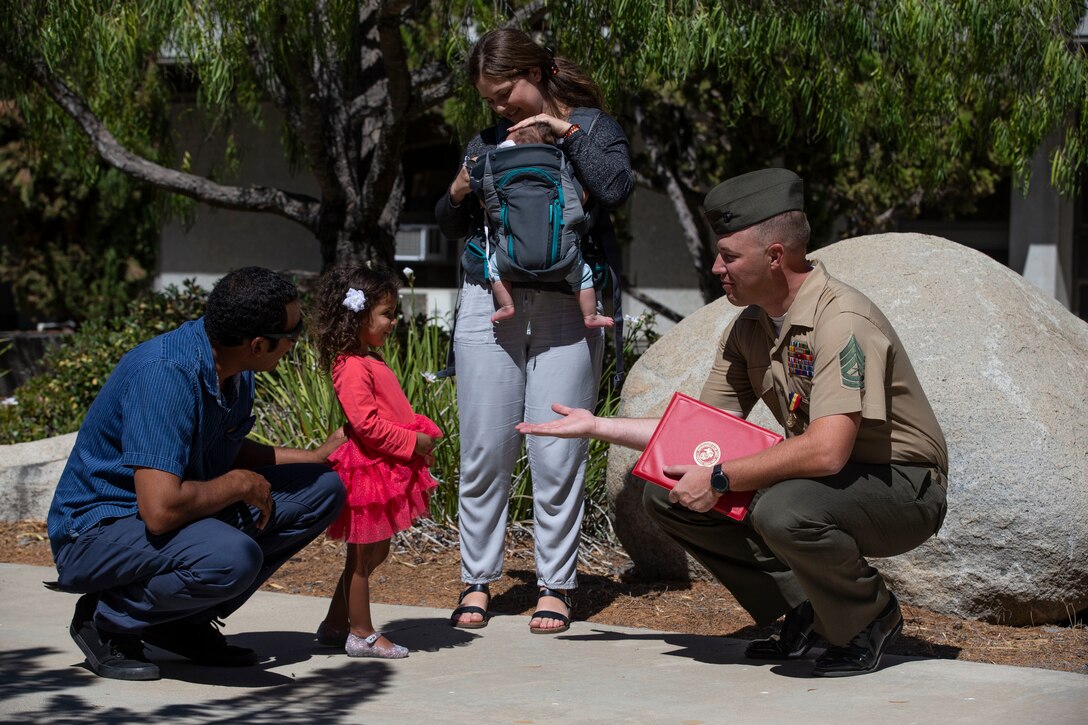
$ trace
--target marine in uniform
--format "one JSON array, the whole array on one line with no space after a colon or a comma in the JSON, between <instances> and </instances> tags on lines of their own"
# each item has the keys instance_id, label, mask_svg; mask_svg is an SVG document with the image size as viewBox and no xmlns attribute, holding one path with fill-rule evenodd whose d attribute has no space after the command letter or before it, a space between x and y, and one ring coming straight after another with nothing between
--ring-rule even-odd
<instances>
[{"instance_id":1,"label":"marine in uniform","mask_svg":"<svg viewBox=\"0 0 1088 725\"><path fill-rule=\"evenodd\" d=\"M903 627L898 603L866 556L888 557L913 549L935 533L944 519L947 453L943 434L899 338L884 314L863 294L830 276L820 262L804 259L796 273L801 283L784 312L751 303L723 333L711 372L700 395L702 401L745 417L761 399L785 429L787 439L806 435L813 420L842 415L859 422L844 466L832 475L791 477L762 487L745 522L738 524L714 512L696 512L672 503L665 488L646 486L644 503L652 517L726 585L759 624L787 615L778 635L749 644L748 656L778 660L803 656L821 634L831 646L815 662L814 674L825 676L860 674L877 668L881 654ZM708 193L704 207L727 256L736 233L768 223L769 233L756 234L755 249L760 267L774 265L775 218L791 214L796 218L777 225L793 232L800 226L807 244L807 221L802 221L802 179L785 169L766 169L726 181ZM773 268L767 278L756 277L767 297L743 289L760 300L783 298ZM712 472L714 489L729 489L731 462ZM715 269L727 280L727 257L719 255Z\"/></svg>"},{"instance_id":2,"label":"marine in uniform","mask_svg":"<svg viewBox=\"0 0 1088 725\"><path fill-rule=\"evenodd\" d=\"M746 418L760 399L785 428L787 440L759 453L713 466L669 466L665 472L679 480L672 490L646 485L643 502L652 518L723 583L760 625L785 616L781 629L770 638L751 642L745 652L748 657L773 660L801 658L823 636L829 647L815 660L813 675L846 676L872 672L904 624L898 602L867 558L895 556L917 547L940 529L946 506L947 451L944 437L902 344L888 320L866 296L831 276L822 264L805 257L810 231L803 209L803 182L786 169L763 169L719 183L704 199L705 214L720 239L714 268L731 303L745 308L722 334L712 369L700 395L702 401ZM644 448L653 430L653 420L600 418L559 406L563 418L548 424L518 426L524 434L593 437L636 448ZM723 493L733 490L758 490L745 521L739 523L709 509Z\"/></svg>"}]
</instances>

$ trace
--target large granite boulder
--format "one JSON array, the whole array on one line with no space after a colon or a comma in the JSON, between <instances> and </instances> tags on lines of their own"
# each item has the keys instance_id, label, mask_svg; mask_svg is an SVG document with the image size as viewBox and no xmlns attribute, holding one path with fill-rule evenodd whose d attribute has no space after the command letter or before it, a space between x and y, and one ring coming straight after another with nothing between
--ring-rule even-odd
<instances>
[{"instance_id":1,"label":"large granite boulder","mask_svg":"<svg viewBox=\"0 0 1088 725\"><path fill-rule=\"evenodd\" d=\"M9 521L30 520L45 521L54 491L74 444L77 434L71 433L62 436L11 445L0 445L0 520Z\"/></svg>"},{"instance_id":2,"label":"large granite boulder","mask_svg":"<svg viewBox=\"0 0 1088 725\"><path fill-rule=\"evenodd\" d=\"M1071 614L1088 607L1088 385L1088 326L1012 271L977 252L941 238L915 234L881 234L843 241L813 253L834 275L868 295L891 320L904 343L950 445L949 511L940 534L903 556L873 561L904 600L943 613L1009 624L1068 622ZM674 390L697 396L711 365L715 342L738 311L723 298L699 310L667 333L634 365L624 389L620 415L636 417L660 415ZM613 445L609 454L608 487L615 509L616 531L641 575L654 578L685 578L691 563L673 542L662 535L640 507L642 482L629 475L638 453ZM781 432L766 408L760 403L751 420Z\"/></svg>"}]
</instances>

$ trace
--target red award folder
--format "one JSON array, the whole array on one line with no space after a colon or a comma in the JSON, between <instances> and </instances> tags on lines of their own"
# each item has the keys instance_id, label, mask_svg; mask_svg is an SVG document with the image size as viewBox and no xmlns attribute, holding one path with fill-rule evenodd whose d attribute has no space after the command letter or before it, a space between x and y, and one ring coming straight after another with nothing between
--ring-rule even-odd
<instances>
[{"instance_id":1,"label":"red award folder","mask_svg":"<svg viewBox=\"0 0 1088 725\"><path fill-rule=\"evenodd\" d=\"M770 447L783 440L781 435L688 396L677 392L671 400L645 449L631 471L634 475L667 489L672 489L676 482L664 475L663 468L667 465L697 464L701 466L710 467L718 463L752 454ZM713 509L737 521L744 519L755 491L731 492L720 497Z\"/></svg>"}]
</instances>

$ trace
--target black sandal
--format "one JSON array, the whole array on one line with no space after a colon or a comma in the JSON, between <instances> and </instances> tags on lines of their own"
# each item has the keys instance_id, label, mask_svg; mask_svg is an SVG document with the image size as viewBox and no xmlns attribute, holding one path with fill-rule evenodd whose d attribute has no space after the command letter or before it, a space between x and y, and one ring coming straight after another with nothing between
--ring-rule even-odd
<instances>
[{"instance_id":1,"label":"black sandal","mask_svg":"<svg viewBox=\"0 0 1088 725\"><path fill-rule=\"evenodd\" d=\"M532 634L555 634L568 631L570 622L570 616L573 612L572 598L568 590L556 590L544 587L539 591L538 599L546 596L559 599L567 607L569 615L565 615L549 610L538 610L532 614L531 618L547 618L559 620L563 622L562 626L549 628L535 627L529 627Z\"/></svg>"},{"instance_id":2,"label":"black sandal","mask_svg":"<svg viewBox=\"0 0 1088 725\"><path fill-rule=\"evenodd\" d=\"M472 605L461 605L461 603L468 594L472 593L481 592L487 595L489 606L491 597L488 583L469 585L460 595L458 601L458 607L452 612L450 622L451 626L459 628L474 629L486 627L488 623L488 614L487 609ZM460 615L477 613L482 615L483 619L478 622L459 622Z\"/></svg>"}]
</instances>

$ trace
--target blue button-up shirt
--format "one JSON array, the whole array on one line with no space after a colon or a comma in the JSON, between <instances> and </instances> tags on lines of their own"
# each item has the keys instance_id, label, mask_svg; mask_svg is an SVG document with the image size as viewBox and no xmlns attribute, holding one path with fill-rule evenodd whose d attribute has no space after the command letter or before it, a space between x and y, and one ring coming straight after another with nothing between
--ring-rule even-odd
<instances>
[{"instance_id":1,"label":"blue button-up shirt","mask_svg":"<svg viewBox=\"0 0 1088 725\"><path fill-rule=\"evenodd\" d=\"M255 419L251 414L254 394L253 372L247 371L228 378L220 389L213 352L201 318L137 346L121 359L89 409L57 487L48 516L48 529L54 553L63 545L104 519L125 517L138 513L133 468L148 467L176 475L185 480L210 480L229 471Z\"/></svg>"}]
</instances>

